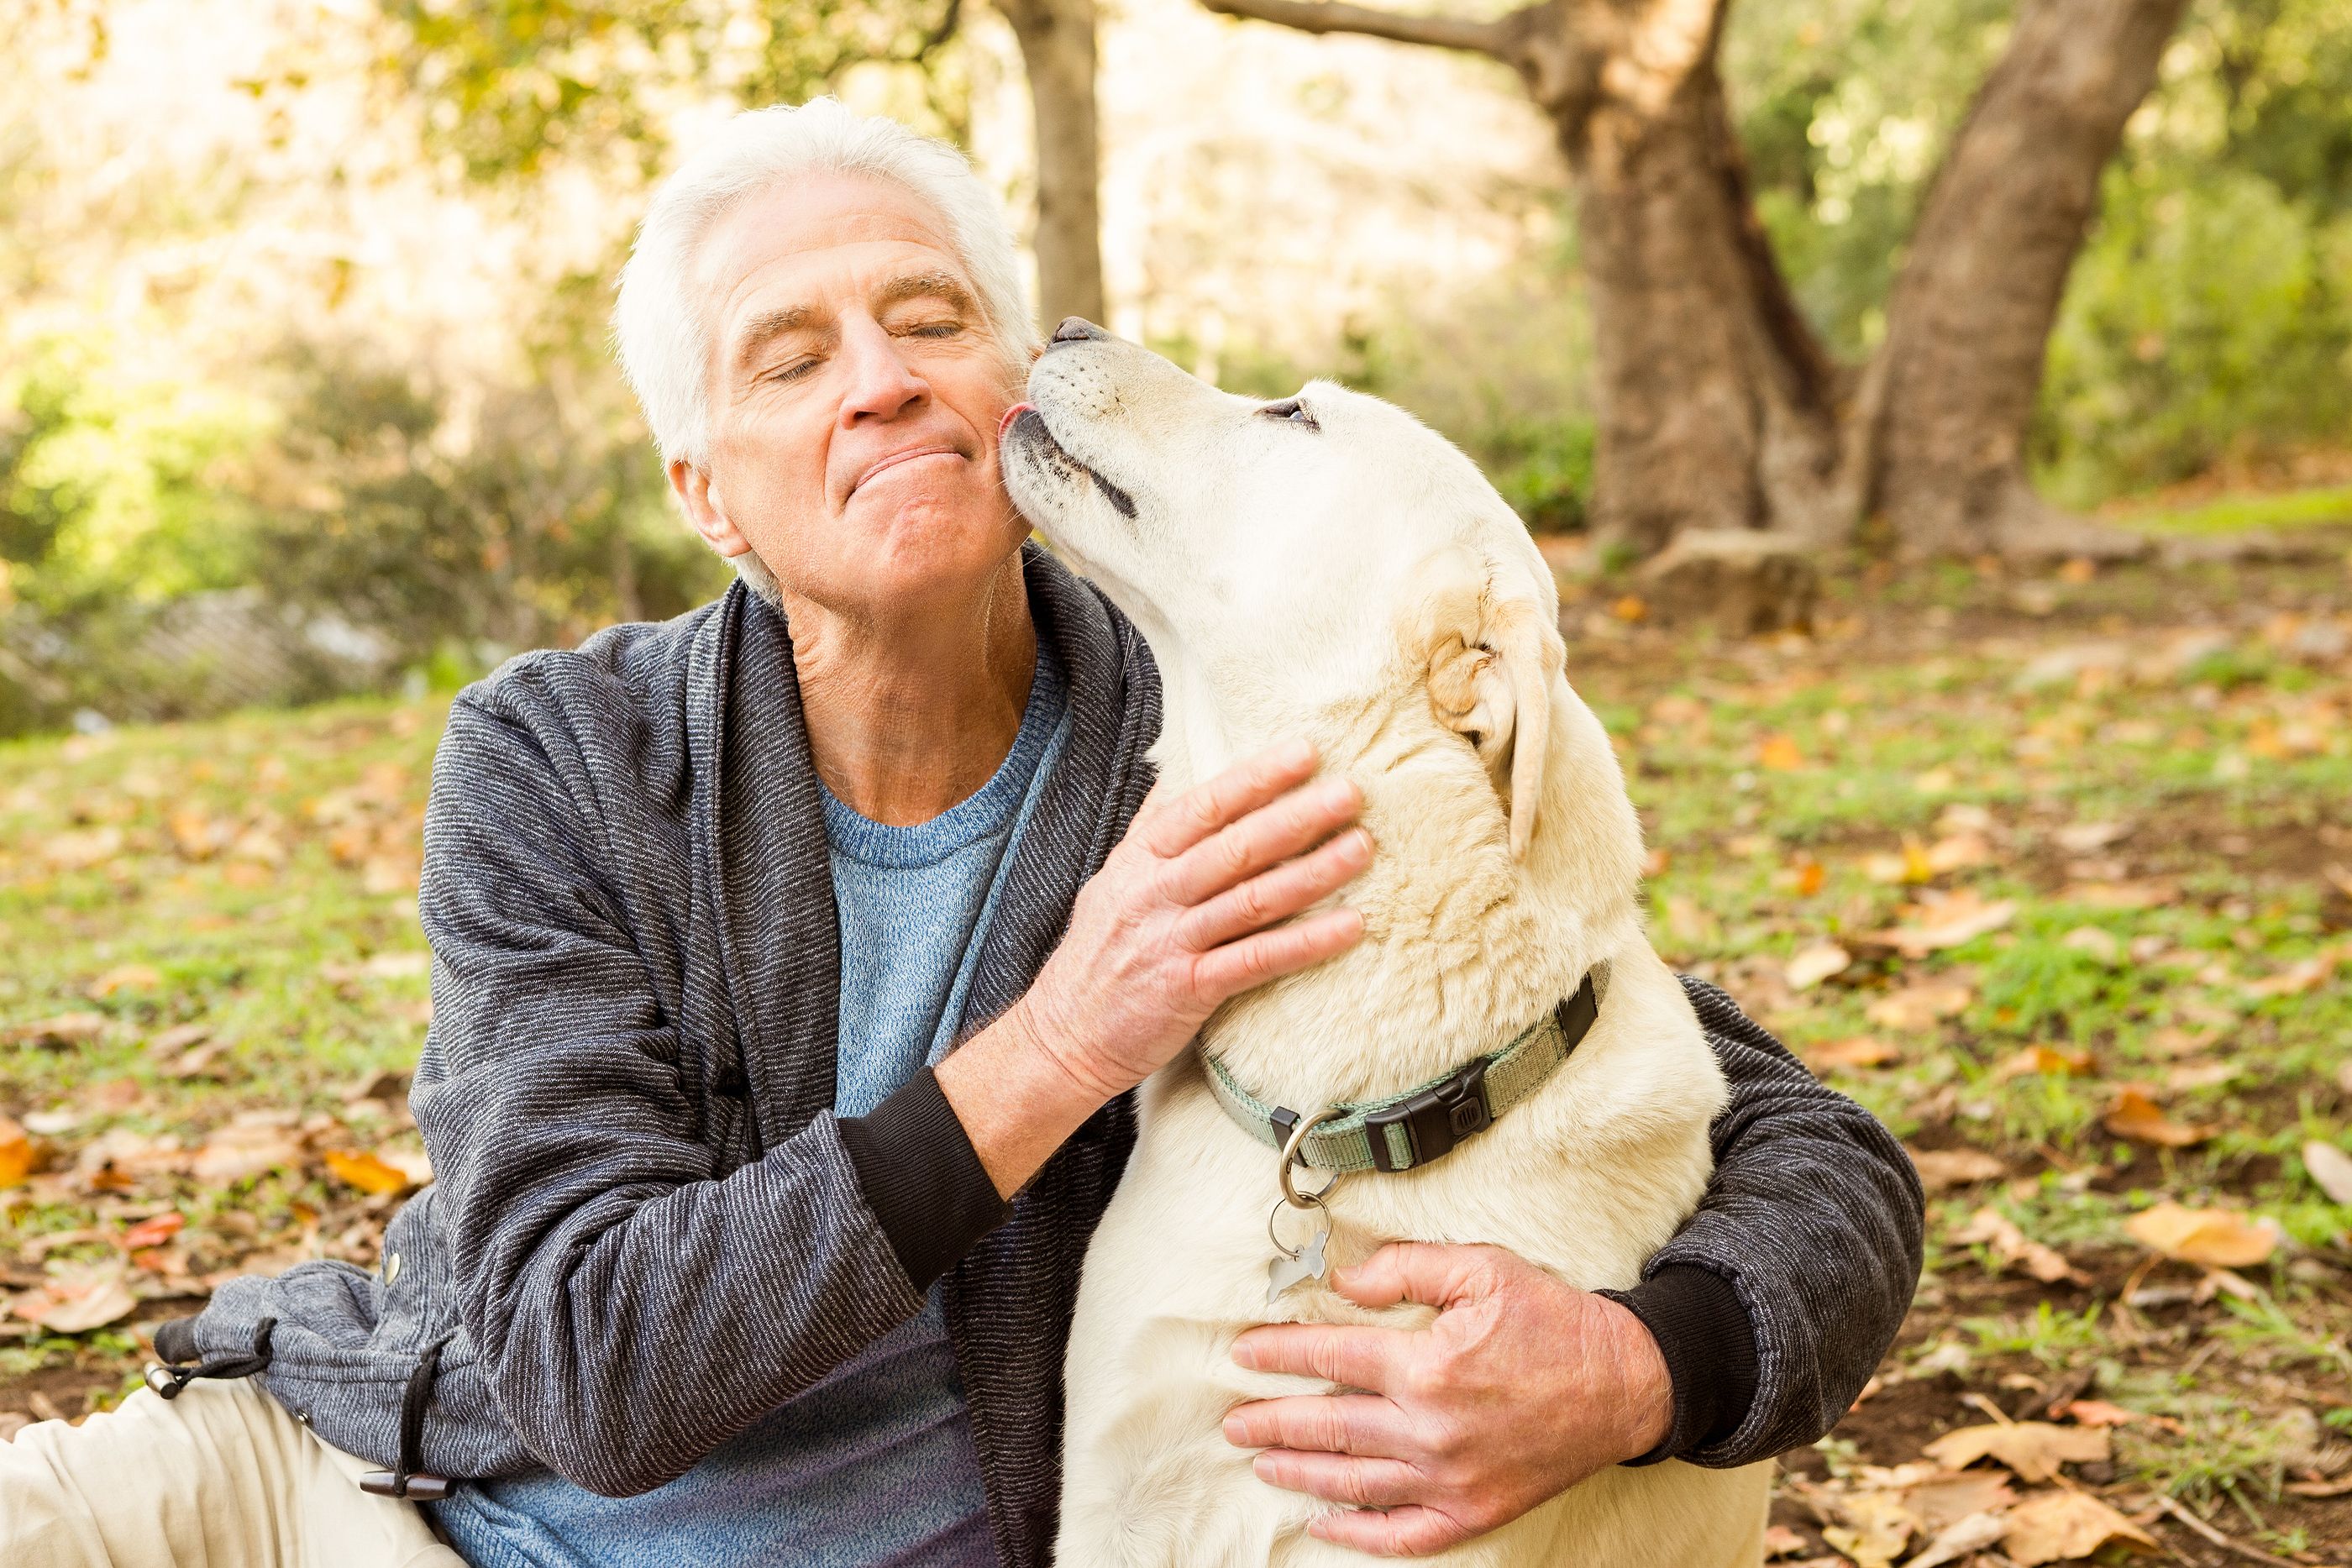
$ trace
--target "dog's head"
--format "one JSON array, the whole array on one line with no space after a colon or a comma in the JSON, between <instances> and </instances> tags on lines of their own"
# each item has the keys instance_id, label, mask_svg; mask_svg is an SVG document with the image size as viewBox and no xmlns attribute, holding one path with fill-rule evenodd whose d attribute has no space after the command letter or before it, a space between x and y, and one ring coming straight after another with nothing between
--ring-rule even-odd
<instances>
[{"instance_id":1,"label":"dog's head","mask_svg":"<svg viewBox=\"0 0 2352 1568\"><path fill-rule=\"evenodd\" d=\"M1262 745L1304 732L1342 764L1379 746L1391 767L1482 771L1492 789L1487 817L1513 856L1525 856L1548 800L1585 782L1623 800L1606 737L1566 685L1554 581L1518 518L1462 453L1399 408L1324 382L1270 403L1222 392L1145 350L1076 320L1065 324L1031 371L1028 398L1003 430L1003 470L1015 503L1076 569L1096 580L1143 630L1162 666L1170 714L1158 758L1173 783L1190 783Z\"/></svg>"}]
</instances>

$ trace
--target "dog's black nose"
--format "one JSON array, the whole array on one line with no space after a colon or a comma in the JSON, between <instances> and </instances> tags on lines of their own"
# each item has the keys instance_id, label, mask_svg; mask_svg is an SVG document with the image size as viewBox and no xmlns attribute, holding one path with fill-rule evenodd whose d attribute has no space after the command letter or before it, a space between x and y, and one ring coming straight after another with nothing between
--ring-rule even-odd
<instances>
[{"instance_id":1,"label":"dog's black nose","mask_svg":"<svg viewBox=\"0 0 2352 1568\"><path fill-rule=\"evenodd\" d=\"M1055 343L1108 340L1111 334L1081 317L1071 316L1064 319L1051 335L1050 342Z\"/></svg>"}]
</instances>

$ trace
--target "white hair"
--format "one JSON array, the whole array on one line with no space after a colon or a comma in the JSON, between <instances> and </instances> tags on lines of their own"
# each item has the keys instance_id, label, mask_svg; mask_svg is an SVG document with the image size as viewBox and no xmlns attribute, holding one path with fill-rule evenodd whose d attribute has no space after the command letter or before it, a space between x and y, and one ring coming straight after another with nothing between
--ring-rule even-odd
<instances>
[{"instance_id":1,"label":"white hair","mask_svg":"<svg viewBox=\"0 0 2352 1568\"><path fill-rule=\"evenodd\" d=\"M741 200L779 184L822 175L864 176L894 183L943 217L950 241L970 277L989 328L1013 366L1022 365L1039 341L1024 298L1016 246L997 202L959 151L887 119L857 115L829 97L797 106L740 112L656 188L619 282L614 335L623 371L640 402L665 462L708 463L709 322L696 296L695 263L702 244L718 221ZM734 562L752 587L772 601L775 584L764 566L748 551Z\"/></svg>"}]
</instances>

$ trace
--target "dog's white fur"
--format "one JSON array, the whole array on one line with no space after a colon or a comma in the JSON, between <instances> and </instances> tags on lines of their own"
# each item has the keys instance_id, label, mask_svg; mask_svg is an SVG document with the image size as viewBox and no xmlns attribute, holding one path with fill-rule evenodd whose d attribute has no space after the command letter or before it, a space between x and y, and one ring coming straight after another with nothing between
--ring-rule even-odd
<instances>
[{"instance_id":1,"label":"dog's white fur","mask_svg":"<svg viewBox=\"0 0 2352 1568\"><path fill-rule=\"evenodd\" d=\"M1314 426L1212 388L1133 344L1103 339L1054 345L1033 370L1028 414L1006 434L1005 472L1015 500L1074 566L1100 584L1145 632L1163 673L1167 721L1154 757L1166 784L1181 789L1274 741L1301 735L1362 788L1375 861L1346 896L1364 915L1366 939L1342 956L1234 999L1212 1019L1202 1040L1265 1100L1297 1108L1397 1093L1510 1040L1606 960L1610 978L1596 1027L1537 1094L1426 1170L1346 1178L1331 1199L1333 1263L1355 1264L1389 1239L1497 1243L1582 1288L1627 1287L1698 1201L1710 1172L1707 1125L1726 1096L1718 1067L1678 983L1647 946L1637 904L1639 828L1604 731L1567 685L1553 580L1521 524L1465 457L1399 409L1323 382L1300 394ZM1427 1322L1423 1306L1368 1313L1314 1284L1265 1305L1276 1156L1225 1119L1189 1051L1144 1087L1139 1146L1087 1256L1069 1349L1061 1562L1072 1568L1246 1568L1365 1562L1303 1531L1322 1503L1260 1483L1219 1423L1241 1401L1329 1386L1242 1371L1227 1354L1240 1330L1267 1321ZM1727 1568L1760 1562L1769 1465L1723 1473L1675 1463L1605 1470L1511 1524L1431 1560L1479 1568L1573 1563L1583 1568Z\"/></svg>"}]
</instances>

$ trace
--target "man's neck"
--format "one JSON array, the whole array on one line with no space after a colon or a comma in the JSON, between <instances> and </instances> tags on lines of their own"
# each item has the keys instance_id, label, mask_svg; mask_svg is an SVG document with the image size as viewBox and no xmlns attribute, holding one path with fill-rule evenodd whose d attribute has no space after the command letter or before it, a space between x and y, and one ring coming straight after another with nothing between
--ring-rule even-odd
<instances>
[{"instance_id":1,"label":"man's neck","mask_svg":"<svg viewBox=\"0 0 2352 1568\"><path fill-rule=\"evenodd\" d=\"M787 593L795 664L814 760L820 777L836 798L873 821L907 826L936 817L978 790L1009 755L1025 710L1037 650L1017 552L968 605L883 622L856 621Z\"/></svg>"}]
</instances>

